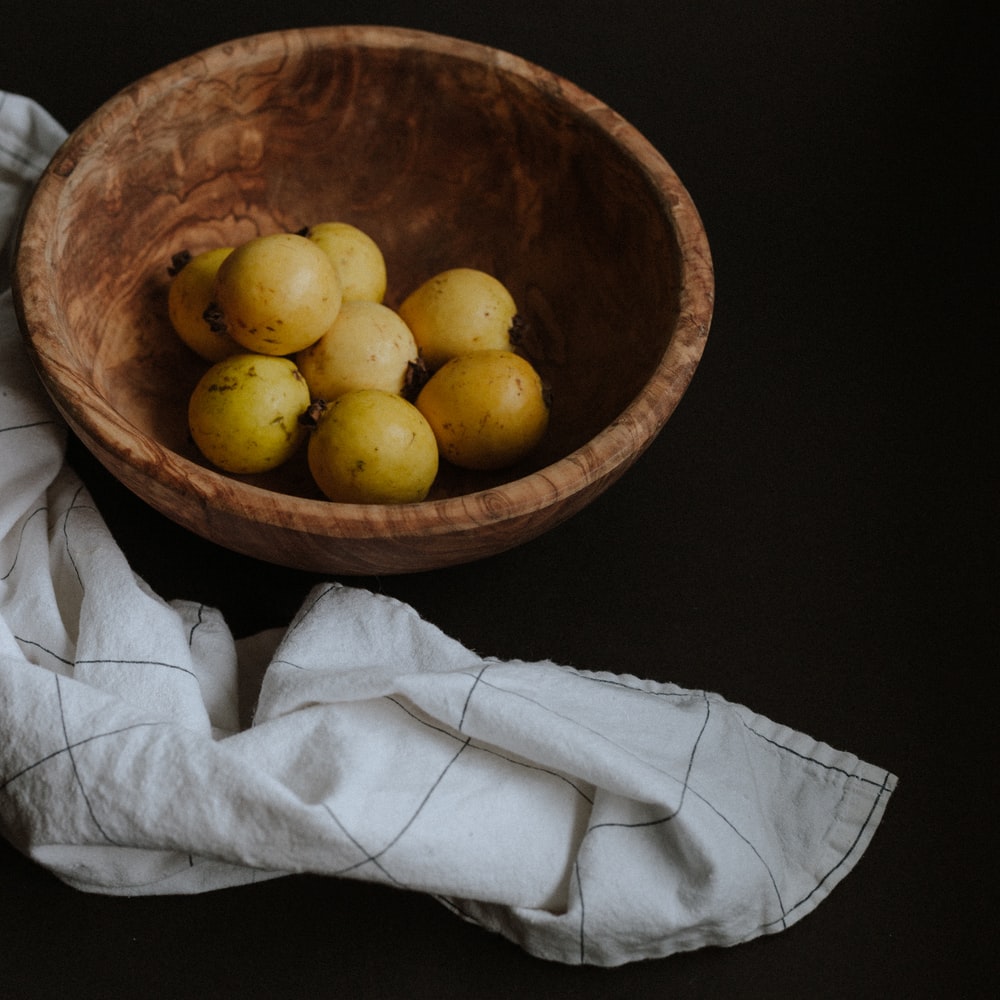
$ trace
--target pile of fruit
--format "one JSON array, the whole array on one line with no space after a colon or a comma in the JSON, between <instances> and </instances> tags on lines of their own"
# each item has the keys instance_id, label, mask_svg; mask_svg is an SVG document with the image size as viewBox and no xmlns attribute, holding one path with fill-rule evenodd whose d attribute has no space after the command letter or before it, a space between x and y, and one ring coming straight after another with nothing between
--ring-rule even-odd
<instances>
[{"instance_id":1,"label":"pile of fruit","mask_svg":"<svg viewBox=\"0 0 1000 1000\"><path fill-rule=\"evenodd\" d=\"M189 397L188 422L192 438L206 460L229 473L255 473L277 468L306 446L309 470L321 492L332 501L364 503L417 503L428 495L442 459L465 469L491 470L514 464L536 446L547 428L549 411L546 389L531 363L516 351L517 307L506 287L493 275L463 266L432 276L408 295L396 311L384 304L387 281L385 259L374 239L346 222L325 222L301 231L259 236L240 245L174 256L168 298L169 319L179 337L210 365Z\"/></svg>"}]
</instances>

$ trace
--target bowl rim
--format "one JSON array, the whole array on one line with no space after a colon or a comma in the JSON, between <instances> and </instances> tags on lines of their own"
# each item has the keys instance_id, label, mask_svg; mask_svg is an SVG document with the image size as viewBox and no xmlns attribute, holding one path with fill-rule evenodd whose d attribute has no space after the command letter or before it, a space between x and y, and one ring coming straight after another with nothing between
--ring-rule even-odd
<instances>
[{"instance_id":1,"label":"bowl rim","mask_svg":"<svg viewBox=\"0 0 1000 1000\"><path fill-rule=\"evenodd\" d=\"M222 42L168 64L129 84L98 108L68 135L39 179L20 223L11 282L21 330L42 382L59 410L92 451L95 445L172 495L179 495L178 481L185 483L185 496L227 514L245 518L248 511L267 511L266 522L305 533L329 534L335 524L338 536L360 538L413 533L448 533L471 516L477 524L513 519L538 511L618 474L633 463L663 428L690 384L707 339L714 306L714 270L707 236L695 204L672 166L640 132L607 104L568 80L524 58L490 46L417 29L374 25L326 25L266 32ZM617 417L574 451L527 475L469 493L399 505L341 503L280 493L209 468L162 445L119 414L102 395L72 376L64 347L46 324L56 320L54 306L44 293L44 249L49 233L39 231L34 221L56 207L64 180L97 139L133 117L138 96L173 86L179 75L202 77L251 48L258 58L318 46L336 48L421 49L492 66L535 87L544 87L618 147L642 174L662 208L677 244L679 302L674 328L654 371ZM546 497L540 500L538 483L546 482Z\"/></svg>"}]
</instances>

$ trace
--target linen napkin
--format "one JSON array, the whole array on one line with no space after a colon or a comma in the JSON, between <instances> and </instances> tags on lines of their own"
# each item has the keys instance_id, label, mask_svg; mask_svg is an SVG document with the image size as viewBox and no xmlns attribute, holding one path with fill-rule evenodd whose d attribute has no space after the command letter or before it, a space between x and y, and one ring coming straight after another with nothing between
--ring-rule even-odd
<instances>
[{"instance_id":1,"label":"linen napkin","mask_svg":"<svg viewBox=\"0 0 1000 1000\"><path fill-rule=\"evenodd\" d=\"M786 928L813 910L856 865L879 823L897 779L885 771L768 720L713 693L546 662L503 661L475 654L397 601L336 582L314 588L288 626L236 642L219 611L192 602L163 600L133 573L81 481L65 462L65 429L34 376L15 323L6 269L0 282L0 830L13 844L72 887L107 894L196 893L302 871L361 879L432 894L459 916L505 936L536 956L561 962L614 965L708 945L731 945ZM30 188L64 133L42 108L22 96L0 93L0 242L7 242ZM240 679L264 673L253 722L241 730L237 708Z\"/></svg>"}]
</instances>

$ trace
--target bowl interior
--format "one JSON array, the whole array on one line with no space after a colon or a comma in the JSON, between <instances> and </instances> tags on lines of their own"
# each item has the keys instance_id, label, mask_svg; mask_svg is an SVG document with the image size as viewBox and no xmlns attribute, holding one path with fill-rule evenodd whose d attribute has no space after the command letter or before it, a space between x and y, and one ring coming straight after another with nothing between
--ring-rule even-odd
<instances>
[{"instance_id":1,"label":"bowl interior","mask_svg":"<svg viewBox=\"0 0 1000 1000\"><path fill-rule=\"evenodd\" d=\"M443 468L432 499L463 494L525 476L577 450L613 421L639 393L662 359L678 320L681 257L665 194L626 141L633 135L612 113L587 115L586 100L563 80L489 50L400 31L323 29L246 39L199 54L136 83L103 108L71 138L53 167L62 179L45 248L49 300L55 311L47 332L57 338L78 384L89 384L134 430L203 467L186 427L186 399L205 365L172 335L165 307L171 256L335 218L352 222L373 236L386 256L389 280L386 304L394 306L423 279L449 266L476 266L499 276L511 290L528 325L524 348L553 390L552 424L542 445L523 465L489 476ZM248 481L286 494L319 498L302 460Z\"/></svg>"}]
</instances>

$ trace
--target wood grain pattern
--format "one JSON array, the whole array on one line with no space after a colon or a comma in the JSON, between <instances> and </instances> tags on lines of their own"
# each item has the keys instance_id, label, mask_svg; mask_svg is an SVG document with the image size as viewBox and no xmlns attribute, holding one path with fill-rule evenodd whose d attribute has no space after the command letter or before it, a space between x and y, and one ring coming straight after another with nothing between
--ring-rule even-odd
<instances>
[{"instance_id":1,"label":"wood grain pattern","mask_svg":"<svg viewBox=\"0 0 1000 1000\"><path fill-rule=\"evenodd\" d=\"M664 425L691 380L709 331L714 289L710 252L696 209L668 163L625 120L570 83L511 55L456 40L403 29L353 27L281 32L226 43L166 68L119 93L70 136L42 179L25 219L16 264L14 299L42 380L75 431L114 475L161 512L216 542L262 559L323 572L370 574L417 571L473 560L523 543L576 512L619 478ZM229 477L207 468L187 436L186 399L204 365L172 335L165 310L170 256L331 219L352 221L379 241L389 266L388 305L397 305L416 284L445 267L467 265L491 271L508 285L529 325L525 349L553 389L551 428L538 452L520 467L490 477L444 468L428 502L396 508L331 504L320 498L301 460L263 477Z\"/></svg>"}]
</instances>

